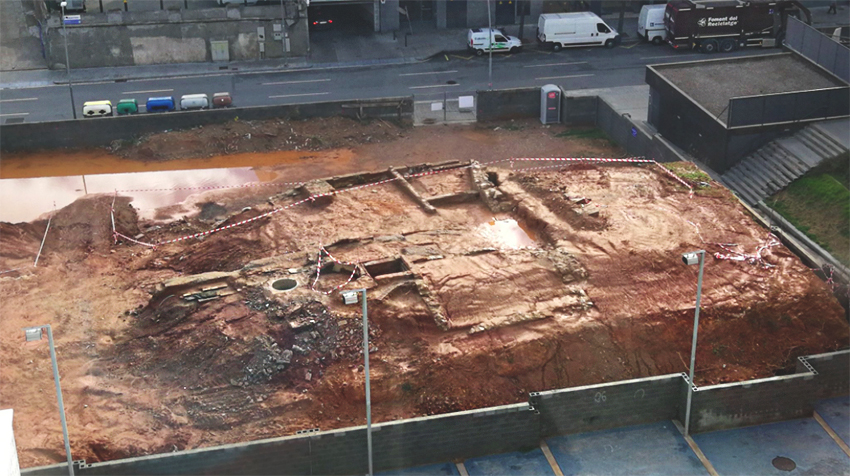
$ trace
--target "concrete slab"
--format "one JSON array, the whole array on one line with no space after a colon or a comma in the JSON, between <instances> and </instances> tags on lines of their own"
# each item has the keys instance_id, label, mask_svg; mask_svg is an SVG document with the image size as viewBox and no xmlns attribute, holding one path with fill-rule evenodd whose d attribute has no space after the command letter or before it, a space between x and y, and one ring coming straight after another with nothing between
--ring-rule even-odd
<instances>
[{"instance_id":1,"label":"concrete slab","mask_svg":"<svg viewBox=\"0 0 850 476\"><path fill-rule=\"evenodd\" d=\"M550 438L546 440L564 475L586 475L595 474L618 475L663 474L690 475L707 475L707 471L672 422L667 421L650 424Z\"/></svg>"},{"instance_id":2,"label":"concrete slab","mask_svg":"<svg viewBox=\"0 0 850 476\"><path fill-rule=\"evenodd\" d=\"M693 438L720 475L785 475L794 467L793 474L850 474L850 459L813 418L807 418L750 427L694 435Z\"/></svg>"},{"instance_id":3,"label":"concrete slab","mask_svg":"<svg viewBox=\"0 0 850 476\"><path fill-rule=\"evenodd\" d=\"M819 122L813 125L814 127L837 142L837 143L842 145L845 151L850 148L850 119L845 118L843 119L839 119Z\"/></svg>"},{"instance_id":4,"label":"concrete slab","mask_svg":"<svg viewBox=\"0 0 850 476\"><path fill-rule=\"evenodd\" d=\"M379 476L440 476L444 475L449 476L458 476L460 475L455 464L449 462L438 464L430 465L394 470L376 473Z\"/></svg>"},{"instance_id":5,"label":"concrete slab","mask_svg":"<svg viewBox=\"0 0 850 476\"><path fill-rule=\"evenodd\" d=\"M818 402L815 407L816 411L836 434L841 438L844 443L850 445L850 396L836 398L825 400Z\"/></svg>"},{"instance_id":6,"label":"concrete slab","mask_svg":"<svg viewBox=\"0 0 850 476\"><path fill-rule=\"evenodd\" d=\"M573 90L564 91L564 95L568 97L589 96L599 96L609 103L614 110L621 114L626 113L630 114L631 118L637 121L646 121L648 114L649 85L637 85L635 86L628 86L608 88Z\"/></svg>"},{"instance_id":7,"label":"concrete slab","mask_svg":"<svg viewBox=\"0 0 850 476\"><path fill-rule=\"evenodd\" d=\"M773 141L790 154L792 154L809 168L815 167L824 159L819 155L810 149L804 144L794 137L792 136L779 139Z\"/></svg>"},{"instance_id":8,"label":"concrete slab","mask_svg":"<svg viewBox=\"0 0 850 476\"><path fill-rule=\"evenodd\" d=\"M549 464L540 448L525 453L517 452L476 458L464 461L464 464L470 476L510 475L554 475L554 472Z\"/></svg>"}]
</instances>

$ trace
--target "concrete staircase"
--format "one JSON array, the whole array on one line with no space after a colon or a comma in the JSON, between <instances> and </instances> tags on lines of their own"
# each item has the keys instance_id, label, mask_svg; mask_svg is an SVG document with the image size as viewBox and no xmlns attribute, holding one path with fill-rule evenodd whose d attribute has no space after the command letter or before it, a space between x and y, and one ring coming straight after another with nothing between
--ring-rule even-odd
<instances>
[{"instance_id":1,"label":"concrete staircase","mask_svg":"<svg viewBox=\"0 0 850 476\"><path fill-rule=\"evenodd\" d=\"M745 158L741 162L721 176L721 181L747 203L753 205L781 190L824 160L835 157L847 152L850 145L850 119L841 119L811 124L792 136L774 140Z\"/></svg>"}]
</instances>

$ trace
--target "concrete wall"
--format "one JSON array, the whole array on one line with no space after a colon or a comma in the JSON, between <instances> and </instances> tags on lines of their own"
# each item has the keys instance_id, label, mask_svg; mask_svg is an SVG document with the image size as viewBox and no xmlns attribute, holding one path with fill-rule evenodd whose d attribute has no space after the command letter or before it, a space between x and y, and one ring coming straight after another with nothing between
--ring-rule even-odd
<instances>
[{"instance_id":1,"label":"concrete wall","mask_svg":"<svg viewBox=\"0 0 850 476\"><path fill-rule=\"evenodd\" d=\"M477 121L482 122L540 116L540 88L519 88L506 90L477 90Z\"/></svg>"},{"instance_id":2,"label":"concrete wall","mask_svg":"<svg viewBox=\"0 0 850 476\"><path fill-rule=\"evenodd\" d=\"M647 423L676 418L679 401L679 390L684 382L680 374L660 376L573 388L534 393L530 394L531 405L541 413L541 437L545 437Z\"/></svg>"},{"instance_id":3,"label":"concrete wall","mask_svg":"<svg viewBox=\"0 0 850 476\"><path fill-rule=\"evenodd\" d=\"M112 141L132 139L141 135L166 130L181 130L203 125L222 123L232 120L237 117L241 120L261 120L279 118L295 120L317 117L330 117L335 116L358 117L360 111L357 106L364 105L361 117L396 119L409 123L412 119L412 98L399 97L364 101L342 101L306 104L220 109L178 112L52 122L11 124L0 125L0 134L3 138L0 149L5 152L59 148L97 147L109 145Z\"/></svg>"},{"instance_id":4,"label":"concrete wall","mask_svg":"<svg viewBox=\"0 0 850 476\"><path fill-rule=\"evenodd\" d=\"M210 41L228 41L230 60L248 60L283 57L283 44L273 38L273 25L280 23L281 10L279 6L235 7L200 10L171 10L148 12L130 12L114 11L102 14L92 13L84 15L84 25L67 26L68 51L72 68L121 66L212 61ZM45 49L49 68L64 68L66 39L57 17L49 19L50 28L45 30ZM287 9L291 56L306 55L308 38L306 19L297 20L297 5L289 5ZM265 52L261 55L257 27L265 28Z\"/></svg>"},{"instance_id":5,"label":"concrete wall","mask_svg":"<svg viewBox=\"0 0 850 476\"><path fill-rule=\"evenodd\" d=\"M382 4L377 1L377 8L379 8L380 14L380 31L385 32L399 30L400 26L400 17L398 12L399 0L386 0L386 2Z\"/></svg>"},{"instance_id":6,"label":"concrete wall","mask_svg":"<svg viewBox=\"0 0 850 476\"><path fill-rule=\"evenodd\" d=\"M487 6L486 2L472 0L467 2L467 23L470 28L487 27L488 23ZM491 18L492 26L496 28L495 19L495 12L492 3L490 8L491 12Z\"/></svg>"}]
</instances>

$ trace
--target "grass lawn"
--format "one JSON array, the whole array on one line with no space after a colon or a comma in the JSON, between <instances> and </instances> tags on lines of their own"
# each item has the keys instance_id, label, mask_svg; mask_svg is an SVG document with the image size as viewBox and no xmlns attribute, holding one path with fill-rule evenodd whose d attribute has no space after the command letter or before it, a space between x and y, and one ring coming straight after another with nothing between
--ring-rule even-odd
<instances>
[{"instance_id":1,"label":"grass lawn","mask_svg":"<svg viewBox=\"0 0 850 476\"><path fill-rule=\"evenodd\" d=\"M850 266L850 189L850 155L845 155L820 165L792 183L784 190L769 198L766 202L802 232L829 252L844 264Z\"/></svg>"}]
</instances>

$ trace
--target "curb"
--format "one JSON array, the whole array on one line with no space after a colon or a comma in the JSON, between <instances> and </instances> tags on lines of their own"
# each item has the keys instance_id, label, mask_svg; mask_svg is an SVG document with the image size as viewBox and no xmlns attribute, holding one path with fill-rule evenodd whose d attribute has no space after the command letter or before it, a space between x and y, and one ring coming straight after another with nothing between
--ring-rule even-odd
<instances>
[{"instance_id":1,"label":"curb","mask_svg":"<svg viewBox=\"0 0 850 476\"><path fill-rule=\"evenodd\" d=\"M132 81L149 79L172 78L185 78L215 76L232 74L233 75L241 75L271 73L294 72L307 70L320 71L355 68L359 67L384 66L419 63L427 61L441 53L430 56L422 57L407 57L387 59L368 60L355 62L325 63L310 64L306 63L291 64L287 67L243 69L242 68L191 73L171 73L140 75L136 76L132 75L99 79L85 80L74 79L74 84L80 84L125 81ZM55 80L46 84L63 85L68 84L67 80ZM7 87L11 89L21 89L40 86L26 86L22 88L14 88L0 84L0 87Z\"/></svg>"}]
</instances>

